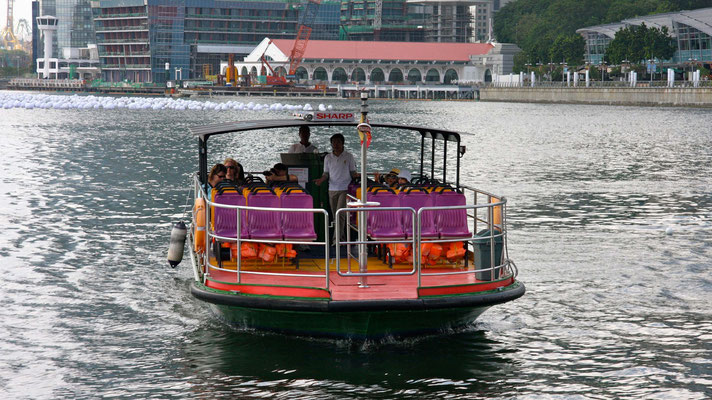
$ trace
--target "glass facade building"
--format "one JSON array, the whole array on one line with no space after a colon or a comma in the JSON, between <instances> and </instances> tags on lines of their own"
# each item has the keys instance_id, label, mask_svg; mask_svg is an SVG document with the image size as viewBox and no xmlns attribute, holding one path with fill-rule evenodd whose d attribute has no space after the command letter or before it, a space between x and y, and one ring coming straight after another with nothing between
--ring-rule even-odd
<instances>
[{"instance_id":1,"label":"glass facade building","mask_svg":"<svg viewBox=\"0 0 712 400\"><path fill-rule=\"evenodd\" d=\"M340 18L342 29L341 39L350 40L379 41L424 41L422 26L418 26L416 21L412 21L412 16L408 14L408 8L405 0L353 0L341 2Z\"/></svg>"},{"instance_id":2,"label":"glass facade building","mask_svg":"<svg viewBox=\"0 0 712 400\"><path fill-rule=\"evenodd\" d=\"M585 38L585 62L599 65L603 60L607 47L614 38L617 31L628 26L645 24L646 26L660 28L666 26L677 48L671 60L662 60L667 64L671 63L680 66L693 63L707 65L712 64L712 8L701 9L671 13L657 14L623 20L619 23L587 27L576 31ZM636 63L644 60L629 60Z\"/></svg>"},{"instance_id":3,"label":"glass facade building","mask_svg":"<svg viewBox=\"0 0 712 400\"><path fill-rule=\"evenodd\" d=\"M41 46L40 31L38 28L36 18L40 16L40 4L38 0L33 0L32 5L32 23L31 21L32 29L32 60L33 72L36 72L37 58L40 57L41 49L40 51Z\"/></svg>"},{"instance_id":4,"label":"glass facade building","mask_svg":"<svg viewBox=\"0 0 712 400\"><path fill-rule=\"evenodd\" d=\"M257 44L266 37L273 39L294 39L305 4L302 0L234 1L216 0L93 0L92 4L97 41L103 70L102 77L108 81L154 82L161 83L169 79L184 79L201 78L219 73L220 61L225 61L231 53L237 58L244 56ZM339 22L340 2L323 1L313 23L312 39L336 40L339 36Z\"/></svg>"},{"instance_id":5,"label":"glass facade building","mask_svg":"<svg viewBox=\"0 0 712 400\"><path fill-rule=\"evenodd\" d=\"M62 48L86 48L88 44L95 44L95 37L90 0L41 0L39 5L40 15L50 15L58 18L58 28L54 38L55 42L53 48L55 53L50 57L61 57Z\"/></svg>"},{"instance_id":6,"label":"glass facade building","mask_svg":"<svg viewBox=\"0 0 712 400\"><path fill-rule=\"evenodd\" d=\"M245 56L266 37L273 39L294 39L307 8L307 0L90 0L95 35L102 69L102 78L108 81L121 81L161 83L178 77L184 79L208 78L221 73L221 64L232 54L237 60ZM367 40L420 42L424 41L461 42L485 41L487 20L491 9L491 1L461 0L436 1L423 0L423 5L414 11L410 7L411 0L322 0L311 26L311 40ZM53 4L69 0L45 0ZM87 4L87 0L71 0L77 3Z\"/></svg>"},{"instance_id":7,"label":"glass facade building","mask_svg":"<svg viewBox=\"0 0 712 400\"><path fill-rule=\"evenodd\" d=\"M700 61L712 62L712 29L706 31L706 32L680 22L674 22L674 26L677 38L678 51L676 52L674 61L677 63L682 63L693 60Z\"/></svg>"}]
</instances>

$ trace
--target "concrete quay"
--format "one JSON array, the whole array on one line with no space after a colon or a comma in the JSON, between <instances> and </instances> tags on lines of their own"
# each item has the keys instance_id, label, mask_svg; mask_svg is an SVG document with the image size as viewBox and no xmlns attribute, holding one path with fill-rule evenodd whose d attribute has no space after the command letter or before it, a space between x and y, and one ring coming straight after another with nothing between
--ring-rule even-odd
<instances>
[{"instance_id":1,"label":"concrete quay","mask_svg":"<svg viewBox=\"0 0 712 400\"><path fill-rule=\"evenodd\" d=\"M581 104L600 104L609 105L691 107L712 107L712 87L573 87L485 87L479 89L479 101L507 102L556 103Z\"/></svg>"}]
</instances>

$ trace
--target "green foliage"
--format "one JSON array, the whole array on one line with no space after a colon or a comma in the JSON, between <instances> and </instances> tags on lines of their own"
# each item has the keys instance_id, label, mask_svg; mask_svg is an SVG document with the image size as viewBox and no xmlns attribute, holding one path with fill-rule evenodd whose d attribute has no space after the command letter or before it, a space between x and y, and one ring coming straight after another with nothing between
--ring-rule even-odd
<instances>
[{"instance_id":1,"label":"green foliage","mask_svg":"<svg viewBox=\"0 0 712 400\"><path fill-rule=\"evenodd\" d=\"M612 78L623 76L623 72L621 66L616 66L608 70L608 76Z\"/></svg>"},{"instance_id":2,"label":"green foliage","mask_svg":"<svg viewBox=\"0 0 712 400\"><path fill-rule=\"evenodd\" d=\"M515 66L523 70L526 63L535 64L539 62L546 63L559 60L562 53L570 65L576 60L582 60L584 51L582 46L578 55L563 52L565 37L581 36L574 32L583 27L616 22L636 16L706 7L710 7L710 0L516 0L507 4L495 14L493 28L498 41L517 44L523 51L523 62L515 62Z\"/></svg>"},{"instance_id":3,"label":"green foliage","mask_svg":"<svg viewBox=\"0 0 712 400\"><path fill-rule=\"evenodd\" d=\"M657 28L654 27L648 28L644 23L639 26L629 26L618 31L606 50L605 58L608 63L618 64L626 60L635 63L643 62L646 60L655 58L664 60L671 58L675 51L675 47L669 34L667 27Z\"/></svg>"},{"instance_id":4,"label":"green foliage","mask_svg":"<svg viewBox=\"0 0 712 400\"><path fill-rule=\"evenodd\" d=\"M0 77L5 78L23 76L32 73L32 61L29 54L21 50L0 50Z\"/></svg>"},{"instance_id":5,"label":"green foliage","mask_svg":"<svg viewBox=\"0 0 712 400\"><path fill-rule=\"evenodd\" d=\"M585 49L585 39L580 35L576 34L570 35L560 34L554 41L549 50L549 59L555 61L562 61L569 65L579 65L583 64L583 56Z\"/></svg>"},{"instance_id":6,"label":"green foliage","mask_svg":"<svg viewBox=\"0 0 712 400\"><path fill-rule=\"evenodd\" d=\"M22 77L33 74L30 67L20 66L19 72L17 67L0 67L0 78L7 78Z\"/></svg>"}]
</instances>

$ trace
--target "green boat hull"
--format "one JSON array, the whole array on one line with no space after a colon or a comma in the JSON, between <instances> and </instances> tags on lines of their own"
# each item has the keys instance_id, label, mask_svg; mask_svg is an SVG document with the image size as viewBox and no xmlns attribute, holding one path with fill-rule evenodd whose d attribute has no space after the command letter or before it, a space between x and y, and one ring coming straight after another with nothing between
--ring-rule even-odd
<instances>
[{"instance_id":1,"label":"green boat hull","mask_svg":"<svg viewBox=\"0 0 712 400\"><path fill-rule=\"evenodd\" d=\"M213 305L211 307L220 317L230 324L242 328L252 329L307 336L359 339L368 339L381 338L389 336L400 337L442 332L471 323L489 307L478 307L465 309L413 311L352 312L332 313L298 312L275 310L251 309L227 306Z\"/></svg>"},{"instance_id":2,"label":"green boat hull","mask_svg":"<svg viewBox=\"0 0 712 400\"><path fill-rule=\"evenodd\" d=\"M194 282L192 290L194 296L209 303L216 315L228 324L244 329L250 329L305 336L358 339L376 339L386 337L404 337L445 332L470 324L491 306L518 298L524 293L524 285L518 281L501 290L463 295L437 296L422 299L382 301L355 301L351 302L305 299L278 299L268 296L252 296L216 291Z\"/></svg>"}]
</instances>

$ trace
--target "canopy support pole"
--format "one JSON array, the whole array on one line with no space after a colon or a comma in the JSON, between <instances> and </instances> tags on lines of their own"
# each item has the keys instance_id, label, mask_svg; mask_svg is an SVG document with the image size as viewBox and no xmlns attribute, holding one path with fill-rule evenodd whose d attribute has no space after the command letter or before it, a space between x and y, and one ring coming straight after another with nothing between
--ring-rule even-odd
<instances>
[{"instance_id":1,"label":"canopy support pole","mask_svg":"<svg viewBox=\"0 0 712 400\"><path fill-rule=\"evenodd\" d=\"M358 213L358 231L359 243L358 247L359 251L359 273L367 273L368 258L366 240L367 242L367 215L364 210ZM361 144L361 197L360 199L362 208L367 206L367 172L366 168L367 162L367 140L363 134ZM368 105L367 106L368 92L361 92L361 118L360 123L367 123ZM360 276L359 287L363 288L368 287L366 276Z\"/></svg>"}]
</instances>

